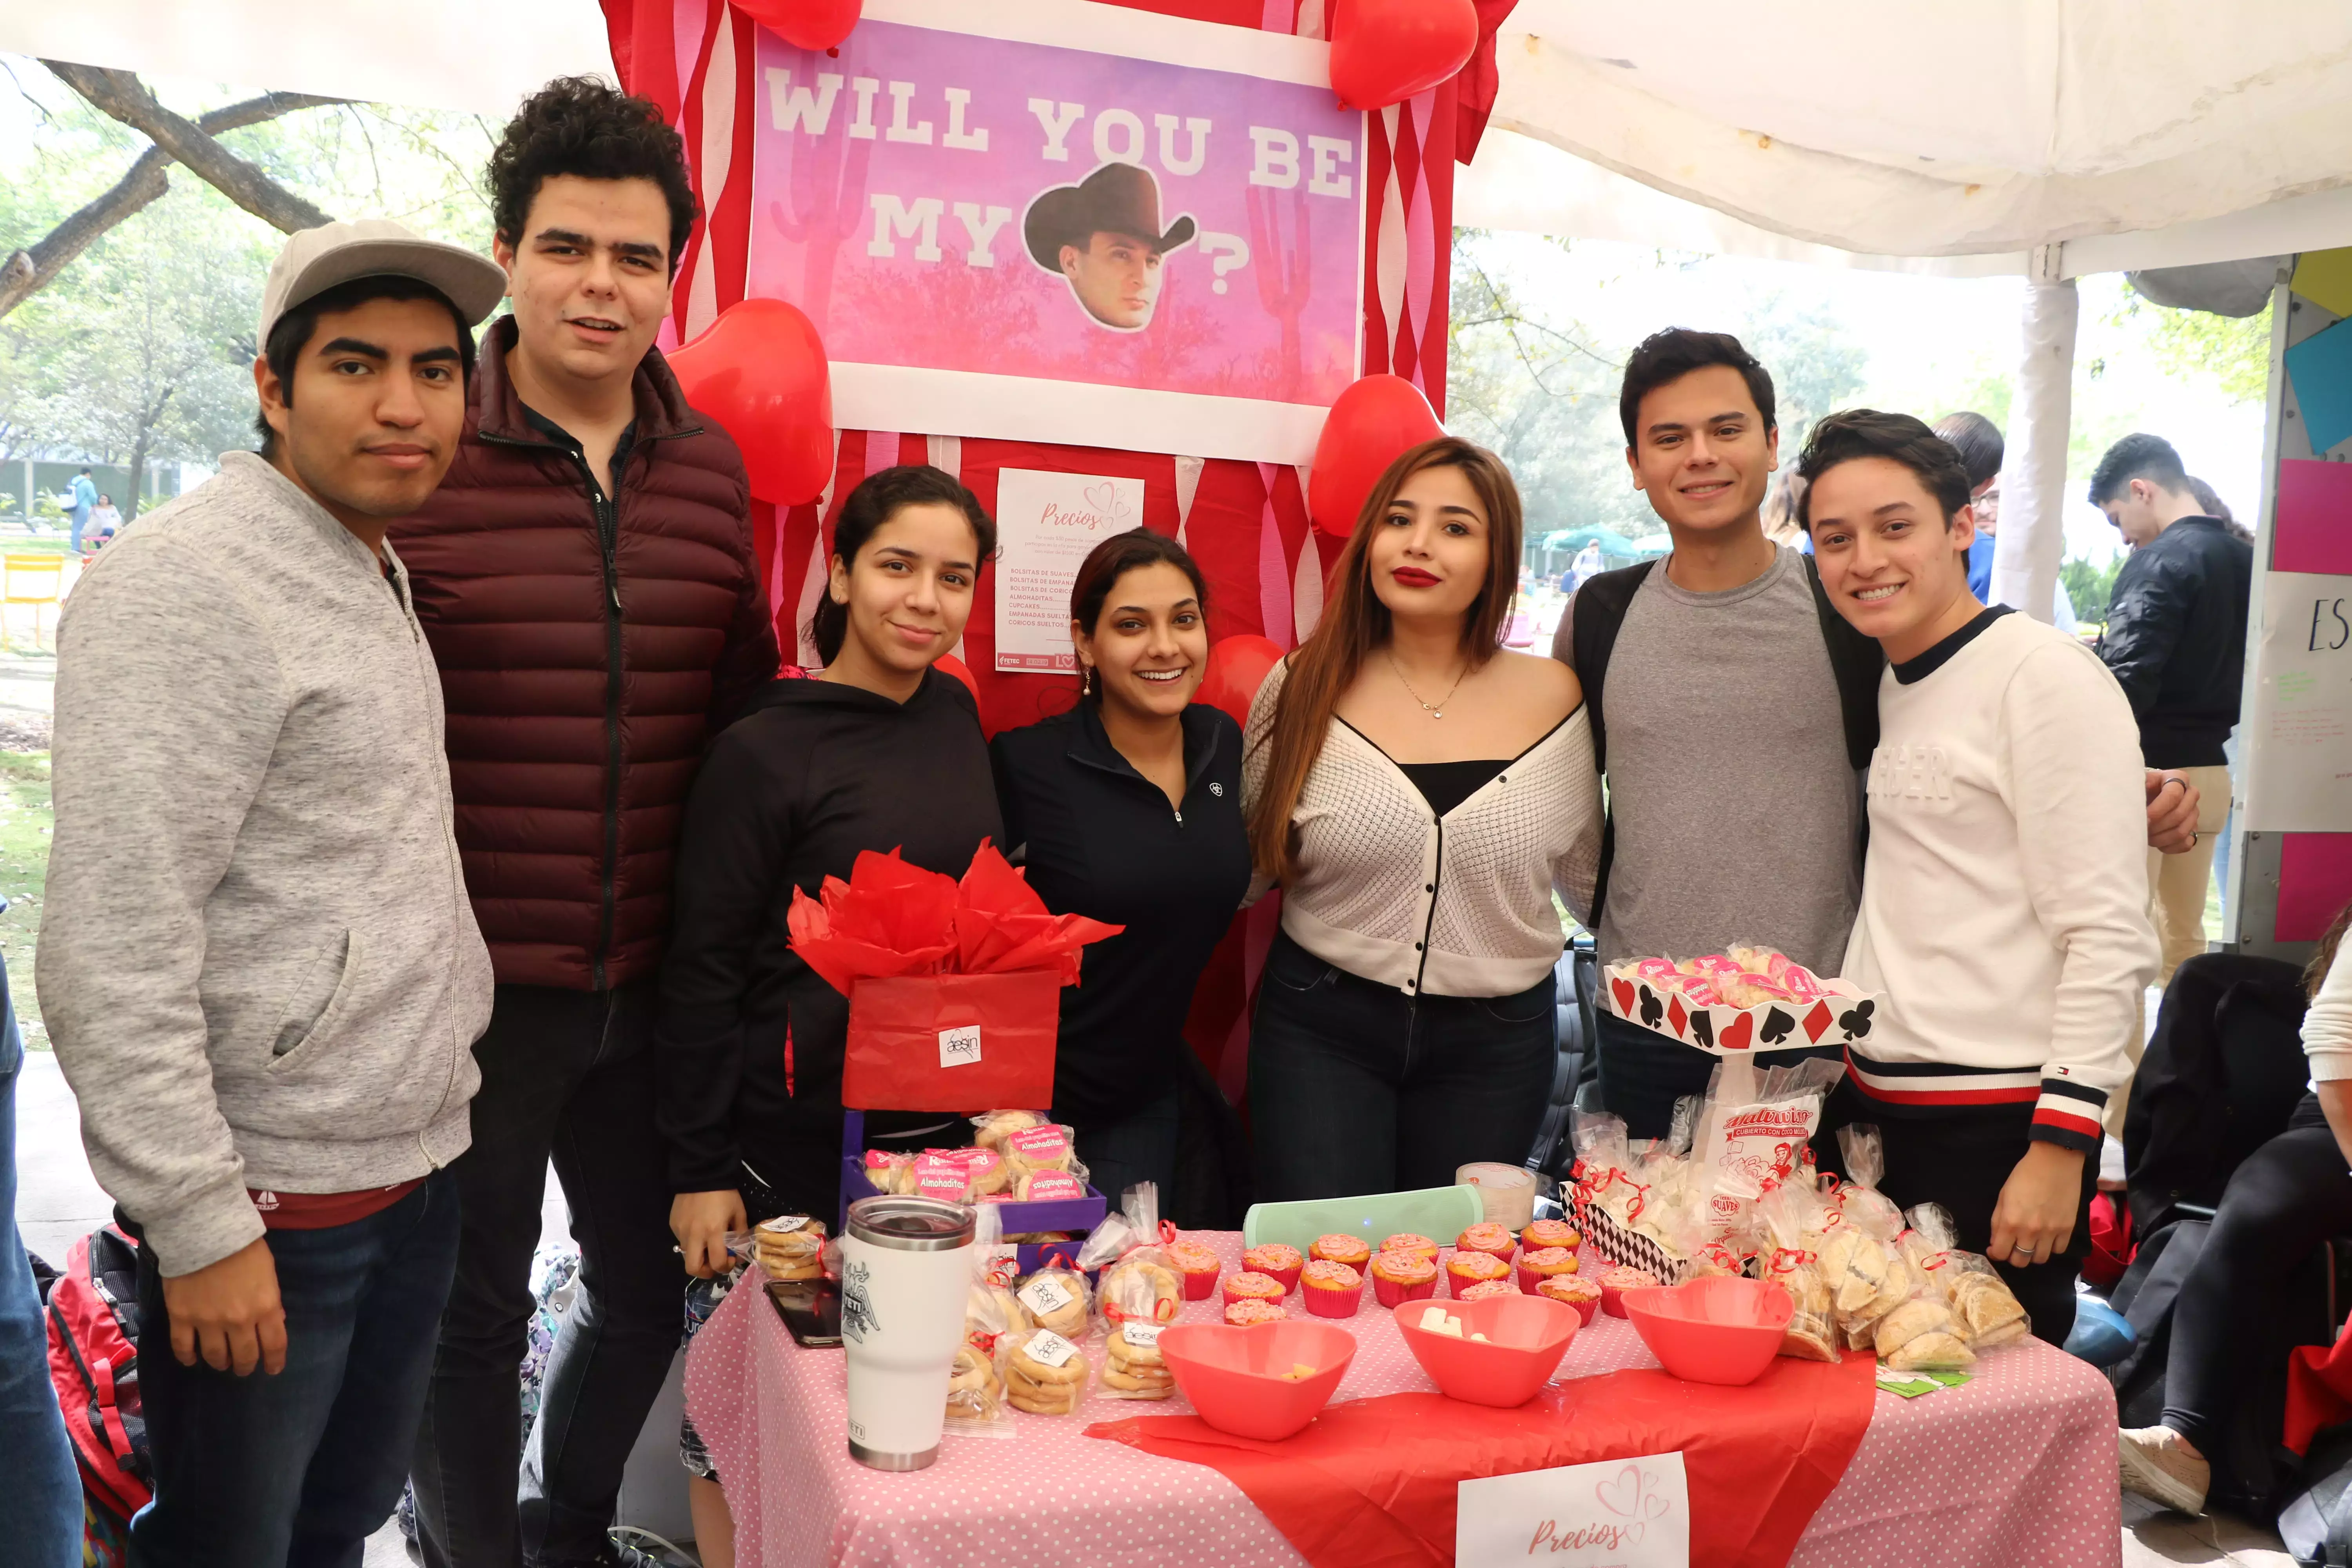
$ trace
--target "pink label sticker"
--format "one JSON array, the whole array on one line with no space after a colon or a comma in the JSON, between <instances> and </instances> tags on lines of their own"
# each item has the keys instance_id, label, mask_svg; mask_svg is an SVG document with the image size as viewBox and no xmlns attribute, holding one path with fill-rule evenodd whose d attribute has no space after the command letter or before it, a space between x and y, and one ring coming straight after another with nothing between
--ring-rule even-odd
<instances>
[{"instance_id":1,"label":"pink label sticker","mask_svg":"<svg viewBox=\"0 0 2352 1568\"><path fill-rule=\"evenodd\" d=\"M1024 1202L1062 1201L1080 1198L1085 1195L1084 1187L1075 1176L1061 1173L1039 1173L1032 1178Z\"/></svg>"},{"instance_id":2,"label":"pink label sticker","mask_svg":"<svg viewBox=\"0 0 2352 1568\"><path fill-rule=\"evenodd\" d=\"M1043 1163L1062 1157L1068 1152L1069 1145L1066 1132L1059 1125L1050 1124L1013 1133L1006 1141L1007 1144L1032 1163Z\"/></svg>"},{"instance_id":3,"label":"pink label sticker","mask_svg":"<svg viewBox=\"0 0 2352 1568\"><path fill-rule=\"evenodd\" d=\"M926 1154L916 1161L916 1188L920 1195L961 1203L969 1187L970 1179L961 1161Z\"/></svg>"}]
</instances>

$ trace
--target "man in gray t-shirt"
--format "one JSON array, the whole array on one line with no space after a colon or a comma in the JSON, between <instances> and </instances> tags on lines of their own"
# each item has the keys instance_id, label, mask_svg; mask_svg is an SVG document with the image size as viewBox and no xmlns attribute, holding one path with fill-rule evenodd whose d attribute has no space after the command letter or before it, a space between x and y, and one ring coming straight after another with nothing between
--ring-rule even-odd
<instances>
[{"instance_id":1,"label":"man in gray t-shirt","mask_svg":"<svg viewBox=\"0 0 2352 1568\"><path fill-rule=\"evenodd\" d=\"M1607 737L1615 854L1597 939L1602 962L1723 952L1732 942L1764 942L1822 974L1838 972L1859 896L1859 776L1851 765L1837 688L1801 554L1778 546L1761 576L1726 590L1695 591L1674 583L1670 565L1648 572L1631 599L1607 668ZM1554 643L1554 655L1572 666L1573 600Z\"/></svg>"},{"instance_id":2,"label":"man in gray t-shirt","mask_svg":"<svg viewBox=\"0 0 2352 1568\"><path fill-rule=\"evenodd\" d=\"M1774 947L1824 975L1840 971L1860 893L1862 808L1857 762L1875 742L1874 663L1862 663L1820 611L1804 557L1766 539L1759 512L1778 458L1774 391L1769 373L1730 335L1670 328L1643 342L1627 363L1620 406L1632 476L1675 540L1667 559L1591 579L1570 601L1552 654L1577 668L1583 616L1623 612L1601 668L1580 668L1603 750L1613 838L1597 922L1599 954L1605 964L1647 956L1696 957L1741 942ZM1597 1039L1602 1103L1638 1138L1668 1134L1676 1099L1705 1092L1716 1059L1710 1053L1602 1012ZM2172 854L2188 849L2195 831L2196 793L2176 776L2150 773L2150 845ZM1756 1052L1759 1066L1819 1053L1803 1049Z\"/></svg>"}]
</instances>

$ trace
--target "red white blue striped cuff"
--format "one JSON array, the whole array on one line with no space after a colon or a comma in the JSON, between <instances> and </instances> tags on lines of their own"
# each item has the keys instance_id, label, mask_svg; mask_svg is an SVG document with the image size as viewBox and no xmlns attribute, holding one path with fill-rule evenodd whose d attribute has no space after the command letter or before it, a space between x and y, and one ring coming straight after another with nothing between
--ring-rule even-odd
<instances>
[{"instance_id":1,"label":"red white blue striped cuff","mask_svg":"<svg viewBox=\"0 0 2352 1568\"><path fill-rule=\"evenodd\" d=\"M2103 1119L2107 1102L2106 1093L2065 1078L2044 1076L2035 1109L2030 1137L2035 1141L2049 1142L2086 1153L2097 1151L2104 1137Z\"/></svg>"}]
</instances>

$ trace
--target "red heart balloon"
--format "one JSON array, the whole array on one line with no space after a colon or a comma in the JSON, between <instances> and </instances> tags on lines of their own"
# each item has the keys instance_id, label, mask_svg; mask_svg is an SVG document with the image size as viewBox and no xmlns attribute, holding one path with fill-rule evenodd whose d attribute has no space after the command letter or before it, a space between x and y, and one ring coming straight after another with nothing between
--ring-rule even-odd
<instances>
[{"instance_id":1,"label":"red heart balloon","mask_svg":"<svg viewBox=\"0 0 2352 1568\"><path fill-rule=\"evenodd\" d=\"M1243 635L1223 639L1211 648L1205 675L1196 700L1222 710L1246 727L1252 703L1267 675L1285 656L1279 646L1263 636Z\"/></svg>"},{"instance_id":2,"label":"red heart balloon","mask_svg":"<svg viewBox=\"0 0 2352 1568\"><path fill-rule=\"evenodd\" d=\"M1474 0L1344 0L1332 22L1330 64L1332 84L1343 103L1352 109L1377 110L1406 100L1453 77L1467 63L1478 42L1479 23Z\"/></svg>"},{"instance_id":3,"label":"red heart balloon","mask_svg":"<svg viewBox=\"0 0 2352 1568\"><path fill-rule=\"evenodd\" d=\"M1381 473L1405 450L1444 434L1425 396L1411 383L1391 374L1363 376L1342 392L1330 409L1317 445L1309 478L1309 512L1317 527L1341 539L1353 533L1361 510Z\"/></svg>"},{"instance_id":4,"label":"red heart balloon","mask_svg":"<svg viewBox=\"0 0 2352 1568\"><path fill-rule=\"evenodd\" d=\"M753 496L773 504L796 505L813 501L833 476L834 443L828 363L820 337L809 318L794 306L777 300L747 299L727 309L707 330L667 357L690 405L725 428L741 450Z\"/></svg>"},{"instance_id":5,"label":"red heart balloon","mask_svg":"<svg viewBox=\"0 0 2352 1568\"><path fill-rule=\"evenodd\" d=\"M980 694L976 680L970 669L963 662L952 655L944 655L935 661L935 668L959 680L970 690L977 701Z\"/></svg>"},{"instance_id":6,"label":"red heart balloon","mask_svg":"<svg viewBox=\"0 0 2352 1568\"><path fill-rule=\"evenodd\" d=\"M861 16L862 0L734 0L737 7L796 47L817 52L835 48L846 38Z\"/></svg>"}]
</instances>

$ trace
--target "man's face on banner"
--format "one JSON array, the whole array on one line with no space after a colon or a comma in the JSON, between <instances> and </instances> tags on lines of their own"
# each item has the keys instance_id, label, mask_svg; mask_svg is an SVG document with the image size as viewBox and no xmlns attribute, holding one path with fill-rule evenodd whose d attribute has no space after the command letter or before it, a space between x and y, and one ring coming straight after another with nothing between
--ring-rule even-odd
<instances>
[{"instance_id":1,"label":"man's face on banner","mask_svg":"<svg viewBox=\"0 0 2352 1568\"><path fill-rule=\"evenodd\" d=\"M1162 279L1163 257L1147 238L1102 229L1087 237L1086 246L1064 245L1058 253L1061 268L1080 304L1097 322L1119 330L1137 331L1150 324Z\"/></svg>"}]
</instances>

